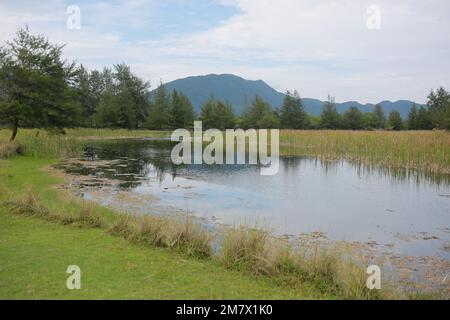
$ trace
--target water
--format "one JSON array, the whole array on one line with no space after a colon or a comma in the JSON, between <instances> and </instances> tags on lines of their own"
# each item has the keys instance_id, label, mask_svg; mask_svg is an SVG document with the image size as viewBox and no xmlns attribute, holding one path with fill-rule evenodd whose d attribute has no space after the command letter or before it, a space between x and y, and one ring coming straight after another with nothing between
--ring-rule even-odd
<instances>
[{"instance_id":1,"label":"water","mask_svg":"<svg viewBox=\"0 0 450 320\"><path fill-rule=\"evenodd\" d=\"M402 255L425 257L433 255L450 261L450 180L448 176L432 177L414 173L367 167L344 161L322 161L314 158L296 157L281 157L278 175L261 177L258 166L242 165L173 165L170 158L171 142L167 141L151 140L127 140L101 143L90 143L86 148L85 161L63 166L70 173L97 177L83 182L82 195L106 205L113 205L141 213L162 213L172 211L187 212L210 221L223 224L256 223L271 227L276 234L297 236L303 233L320 234L332 240L355 241L372 244ZM117 180L113 186L103 183L105 178ZM97 160L116 160L110 163Z\"/></svg>"}]
</instances>

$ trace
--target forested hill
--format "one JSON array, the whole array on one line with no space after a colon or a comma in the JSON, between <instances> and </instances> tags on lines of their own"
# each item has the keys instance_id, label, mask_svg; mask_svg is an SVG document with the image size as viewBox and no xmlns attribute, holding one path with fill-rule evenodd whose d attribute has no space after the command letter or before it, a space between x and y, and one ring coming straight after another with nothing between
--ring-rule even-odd
<instances>
[{"instance_id":1,"label":"forested hill","mask_svg":"<svg viewBox=\"0 0 450 320\"><path fill-rule=\"evenodd\" d=\"M247 100L249 105L257 94L265 101L274 107L282 105L284 94L277 91L261 80L253 81L244 79L235 75L227 74L217 75L211 74L203 76L194 76L176 80L165 84L167 91L170 92L174 89L183 93L188 96L196 112L200 112L201 107L208 98L212 96L216 99L229 102L234 108L236 113L240 114Z\"/></svg>"},{"instance_id":2,"label":"forested hill","mask_svg":"<svg viewBox=\"0 0 450 320\"><path fill-rule=\"evenodd\" d=\"M247 100L249 105L256 95L259 95L263 100L275 107L281 106L284 98L284 94L277 91L261 80L254 81L244 79L238 76L230 74L211 74L202 76L193 76L173 81L165 84L166 88L169 92L175 89L187 95L193 105L196 112L199 113L202 105L211 96L217 99L229 102L234 108L236 113L240 114ZM394 102L384 101L380 103L384 110L387 114L394 110L399 111L402 117L407 117L413 101L403 100ZM304 107L307 112L314 115L319 115L323 107L323 102L317 99L307 98L303 98ZM352 106L355 106L363 112L369 112L373 110L374 104L362 104L350 101L336 104L338 112L343 113ZM301 88L298 89L301 95Z\"/></svg>"}]
</instances>

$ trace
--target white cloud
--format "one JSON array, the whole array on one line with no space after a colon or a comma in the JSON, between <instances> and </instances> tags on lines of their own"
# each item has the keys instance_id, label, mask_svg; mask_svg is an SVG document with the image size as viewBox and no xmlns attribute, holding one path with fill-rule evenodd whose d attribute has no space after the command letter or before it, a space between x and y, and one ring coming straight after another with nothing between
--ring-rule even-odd
<instances>
[{"instance_id":1,"label":"white cloud","mask_svg":"<svg viewBox=\"0 0 450 320\"><path fill-rule=\"evenodd\" d=\"M0 40L10 38L15 29L27 23L35 30L47 34L51 40L68 43L66 52L69 58L76 59L90 67L100 67L114 63L126 61L141 75L155 83L161 78L166 81L186 76L209 73L233 73L252 79L263 79L279 90L296 89L305 97L325 98L328 93L335 95L338 101L357 100L364 102L375 102L386 99L412 99L423 103L429 90L441 85L450 88L450 19L450 3L446 0L433 0L425 2L417 0L378 1L322 0L216 0L224 5L237 7L239 13L224 21L218 21L215 27L191 34L167 34L162 37L146 36L145 31L152 22L152 14L157 14L156 1L136 0L111 3L99 2L82 6L82 13L94 21L77 32L65 29L65 9L68 3L53 1L43 5L35 3L26 6L10 5L0 5L0 26L3 30ZM373 4L378 5L382 13L381 30L368 30L366 26L367 15L366 8ZM126 33L135 32L141 36L136 39L130 39ZM167 21L167 25L176 22L181 21Z\"/></svg>"}]
</instances>

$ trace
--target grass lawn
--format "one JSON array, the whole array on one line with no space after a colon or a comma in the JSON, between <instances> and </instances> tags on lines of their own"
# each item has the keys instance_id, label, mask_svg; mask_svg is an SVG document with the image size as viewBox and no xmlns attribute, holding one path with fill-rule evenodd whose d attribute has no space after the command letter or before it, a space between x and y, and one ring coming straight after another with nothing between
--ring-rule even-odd
<instances>
[{"instance_id":1,"label":"grass lawn","mask_svg":"<svg viewBox=\"0 0 450 320\"><path fill-rule=\"evenodd\" d=\"M12 214L5 206L0 206L0 299L172 299L291 299L330 298L307 286L294 289L279 285L269 278L252 276L226 269L216 260L201 260L190 258L171 250L135 245L121 238L113 236L100 229L92 229L61 225L36 218ZM55 161L29 157L18 157L0 161L0 192L4 197L6 189L16 195L22 193L27 185L39 191L42 201L54 208L70 211L76 209L77 203L71 202L55 186L61 182L59 178L48 173L43 168ZM81 290L67 290L65 281L69 275L65 271L69 265L78 265L81 269ZM108 216L108 210L104 208L104 213Z\"/></svg>"}]
</instances>

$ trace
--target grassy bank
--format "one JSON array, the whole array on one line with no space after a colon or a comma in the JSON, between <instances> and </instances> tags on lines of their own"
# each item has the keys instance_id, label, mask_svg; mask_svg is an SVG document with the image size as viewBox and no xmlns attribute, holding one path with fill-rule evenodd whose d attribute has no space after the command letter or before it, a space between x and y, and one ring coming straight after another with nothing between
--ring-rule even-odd
<instances>
[{"instance_id":1,"label":"grassy bank","mask_svg":"<svg viewBox=\"0 0 450 320\"><path fill-rule=\"evenodd\" d=\"M233 299L244 298L287 299L321 298L376 299L401 296L394 295L387 286L381 291L370 291L365 288L366 275L364 266L357 266L326 250L292 250L284 243L276 241L263 231L247 229L230 229L225 232L221 252L213 253L209 233L189 219L180 220L164 217L136 217L116 213L106 208L85 202L57 188L63 180L44 168L55 161L23 156L0 161L0 240L0 298L128 298L226 298ZM86 272L87 283L84 290L72 292L65 289L65 268L71 264L80 265ZM175 263L168 268L171 260ZM156 278L156 287L152 282Z\"/></svg>"},{"instance_id":2,"label":"grassy bank","mask_svg":"<svg viewBox=\"0 0 450 320\"><path fill-rule=\"evenodd\" d=\"M0 187L3 203L0 208L0 299L19 298L55 298L62 299L97 298L192 299L290 299L329 298L334 296L319 291L308 285L294 288L277 284L273 279L227 270L218 259L204 259L190 258L183 250L168 250L115 236L102 226L87 219L84 223L76 220L85 209L82 202L72 198L54 187L62 182L60 178L50 174L43 168L55 161L26 157L19 157L9 160L0 160ZM82 289L72 291L65 289L67 265L78 264L82 271ZM118 221L114 213L105 208L95 207L95 211L102 217L102 224L111 225ZM33 189L38 200L26 199L29 187ZM44 218L48 213L59 214L59 216ZM24 201L20 207L16 201ZM4 204L11 201L15 206Z\"/></svg>"},{"instance_id":3,"label":"grassy bank","mask_svg":"<svg viewBox=\"0 0 450 320\"><path fill-rule=\"evenodd\" d=\"M281 155L291 155L314 156L332 160L337 159L346 159L360 162L371 165L418 170L435 174L442 173L450 174L450 133L445 131L403 131L399 132L387 131L330 131L322 130L316 131L282 130L280 134ZM68 129L66 136L58 136L50 135L43 131L32 129L24 129L19 131L17 142L22 146L25 153L36 157L54 158L80 155L85 140L101 139L151 137L169 137L171 132L165 131L128 130L94 129ZM3 129L0 133L0 145L6 145L10 131Z\"/></svg>"}]
</instances>

